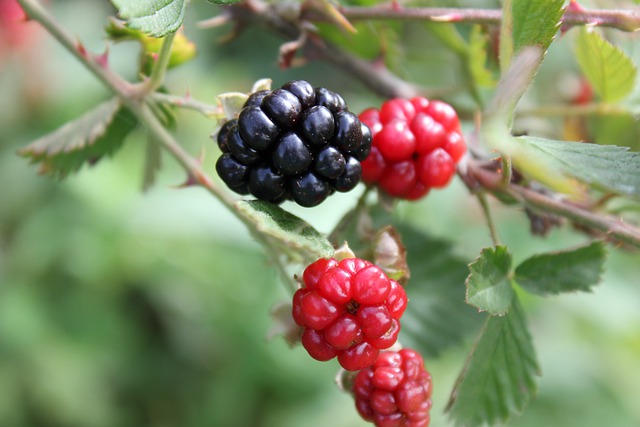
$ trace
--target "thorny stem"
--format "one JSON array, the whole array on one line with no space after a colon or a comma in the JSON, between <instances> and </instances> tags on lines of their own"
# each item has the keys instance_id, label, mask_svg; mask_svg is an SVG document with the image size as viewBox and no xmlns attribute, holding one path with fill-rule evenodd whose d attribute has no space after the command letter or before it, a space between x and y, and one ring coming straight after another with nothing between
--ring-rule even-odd
<instances>
[{"instance_id":1,"label":"thorny stem","mask_svg":"<svg viewBox=\"0 0 640 427\"><path fill-rule=\"evenodd\" d=\"M410 98L421 93L427 95L427 90L419 87L400 78L383 66L364 60L345 51L327 41L316 37L308 37L304 49L307 56L316 59L323 59L330 62L349 73L376 93L388 98L399 97ZM297 40L303 30L297 21L284 18L285 14L274 5L270 5L261 0L247 0L244 2L235 4L227 8L224 13L229 14L229 19L237 23L239 27L260 24L286 40Z\"/></svg>"},{"instance_id":2,"label":"thorny stem","mask_svg":"<svg viewBox=\"0 0 640 427\"><path fill-rule=\"evenodd\" d=\"M39 22L87 67L131 110L159 144L175 158L195 182L216 198L235 215L238 219L244 223L252 236L266 248L267 256L275 266L291 289L292 293L297 289L297 284L290 276L278 255L277 245L271 241L258 230L257 225L248 218L237 206L234 199L226 191L222 190L204 170L199 161L187 153L173 136L160 121L153 112L148 102L155 99L167 102L177 102L177 97L155 93L125 89L119 77L107 68L96 68L90 57L86 55L78 55L76 49L77 43L67 34L65 29L34 0L19 0L25 11L33 19ZM172 37L166 37L158 61L150 79L151 85L146 87L147 90L154 90L162 84L171 46ZM182 103L202 112L211 110L211 107L193 100L187 101L184 97Z\"/></svg>"},{"instance_id":3,"label":"thorny stem","mask_svg":"<svg viewBox=\"0 0 640 427\"><path fill-rule=\"evenodd\" d=\"M146 95L121 78L93 56L35 0L17 0L30 18L38 22L121 100L125 106L131 110L154 137L183 167L198 183L219 200L243 222L253 234L259 234L254 223L238 210L233 198L218 187L196 159L190 156L167 130L140 96ZM613 241L640 248L640 229L624 223L620 219L607 215L597 214L563 200L511 183L505 185L500 174L482 168L472 161L469 166L469 173L484 189L494 193L505 193L532 208L562 216L579 225L602 232ZM318 43L313 46L321 56L350 71L383 96L411 96L416 93L416 88L389 73L381 73L371 64L325 43ZM264 13L254 10L253 17L285 36L297 33L299 29L294 25L276 16L276 12ZM640 22L640 18L632 13L605 14L610 11L599 11L602 19L597 23L629 31L632 26L614 25L621 16L627 17L627 22ZM589 23L587 17L596 15L575 16L566 13L564 23ZM149 98L173 102L176 98L153 94ZM363 209L366 192L359 201L355 209ZM205 111L192 101L187 108ZM270 249L274 246L265 239L259 240ZM251 0L251 4L257 4L264 8L268 7L257 0ZM386 10L385 17L390 18L390 11ZM341 59L333 60L334 53ZM280 260L273 259L277 266ZM165 72L160 70L160 78ZM609 21L603 18L609 16Z\"/></svg>"},{"instance_id":4,"label":"thorny stem","mask_svg":"<svg viewBox=\"0 0 640 427\"><path fill-rule=\"evenodd\" d=\"M468 173L485 189L493 193L505 194L536 210L554 214L565 218L576 224L601 232L609 239L620 244L625 244L640 249L640 229L624 222L619 218L608 215L595 213L553 195L548 195L514 184L504 185L501 174L482 168L478 163L470 162Z\"/></svg>"},{"instance_id":5,"label":"thorny stem","mask_svg":"<svg viewBox=\"0 0 640 427\"><path fill-rule=\"evenodd\" d=\"M178 107L192 110L200 113L207 117L212 117L222 112L217 106L205 103L192 98L189 96L179 96L157 92L153 93L149 94L149 97L155 101L166 104L169 104Z\"/></svg>"},{"instance_id":6,"label":"thorny stem","mask_svg":"<svg viewBox=\"0 0 640 427\"><path fill-rule=\"evenodd\" d=\"M339 9L347 19L354 21L359 20L369 20L384 19L423 20L437 22L445 22L487 24L500 24L502 17L502 11L497 9L436 8L426 7L396 7L388 4L369 7L343 7ZM563 24L568 26L587 25L609 27L628 32L637 31L640 27L640 14L635 10L619 10L615 9L609 10L594 10L585 9L578 11L566 11L563 18Z\"/></svg>"},{"instance_id":7,"label":"thorny stem","mask_svg":"<svg viewBox=\"0 0 640 427\"><path fill-rule=\"evenodd\" d=\"M61 44L80 62L104 84L112 91L122 99L127 99L132 97L134 86L117 75L113 73L92 55L85 48L72 34L63 27L35 0L17 0L29 18L38 22Z\"/></svg>"},{"instance_id":8,"label":"thorny stem","mask_svg":"<svg viewBox=\"0 0 640 427\"><path fill-rule=\"evenodd\" d=\"M213 181L196 159L189 155L168 131L154 114L148 106L144 104L133 111L141 122L144 123L149 131L154 137L181 165L191 176L195 181L223 203L228 208L233 212L237 213L234 200Z\"/></svg>"}]
</instances>

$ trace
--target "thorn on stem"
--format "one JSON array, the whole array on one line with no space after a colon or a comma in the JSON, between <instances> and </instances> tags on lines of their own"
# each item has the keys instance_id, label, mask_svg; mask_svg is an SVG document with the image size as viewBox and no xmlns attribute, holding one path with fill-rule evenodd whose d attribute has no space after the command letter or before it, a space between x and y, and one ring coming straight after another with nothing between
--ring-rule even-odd
<instances>
[{"instance_id":1,"label":"thorn on stem","mask_svg":"<svg viewBox=\"0 0 640 427\"><path fill-rule=\"evenodd\" d=\"M108 61L109 53L109 46L105 46L105 50L102 54L98 55L96 55L94 59L95 59L96 63L100 65L101 67L105 69L109 67Z\"/></svg>"},{"instance_id":2,"label":"thorn on stem","mask_svg":"<svg viewBox=\"0 0 640 427\"><path fill-rule=\"evenodd\" d=\"M84 45L79 41L77 41L76 48L76 50L83 58L88 59L88 53Z\"/></svg>"}]
</instances>

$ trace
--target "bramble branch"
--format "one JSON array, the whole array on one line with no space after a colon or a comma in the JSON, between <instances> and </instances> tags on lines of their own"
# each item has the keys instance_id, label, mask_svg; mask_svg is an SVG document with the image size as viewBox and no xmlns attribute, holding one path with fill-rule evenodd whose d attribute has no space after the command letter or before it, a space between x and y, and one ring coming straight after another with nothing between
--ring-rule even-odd
<instances>
[{"instance_id":1,"label":"bramble branch","mask_svg":"<svg viewBox=\"0 0 640 427\"><path fill-rule=\"evenodd\" d=\"M525 206L540 211L557 215L566 218L575 224L600 233L609 240L615 243L628 245L640 250L640 229L616 217L600 213L596 213L563 199L550 195L544 194L522 186L512 183L505 185L502 178L502 174L483 168L478 162L469 162L468 174L474 179L485 189L493 193L505 194L519 201Z\"/></svg>"},{"instance_id":2,"label":"bramble branch","mask_svg":"<svg viewBox=\"0 0 640 427\"><path fill-rule=\"evenodd\" d=\"M387 4L370 7L343 7L339 9L347 19L352 21L363 20L388 20L392 19L409 20L421 20L435 22L481 24L500 24L502 17L502 11L498 9L431 8L427 7L404 7ZM595 10L584 9L580 10L567 10L563 17L563 24L569 26L580 26L584 25L608 27L623 31L632 32L640 29L640 13L635 10Z\"/></svg>"},{"instance_id":3,"label":"bramble branch","mask_svg":"<svg viewBox=\"0 0 640 427\"><path fill-rule=\"evenodd\" d=\"M374 92L388 98L399 97L410 98L420 93L427 95L427 90L403 80L383 66L361 59L314 35L313 37L307 37L303 49L307 57L322 59L332 63L353 76L367 86ZM259 25L265 27L272 32L287 40L298 40L302 31L306 31L299 21L299 15L294 19L287 19L286 16L297 13L283 11L281 6L272 5L260 0L248 0L227 7L223 13L228 15L221 19L217 17L212 20L216 24L228 21L234 22L238 28Z\"/></svg>"},{"instance_id":4,"label":"bramble branch","mask_svg":"<svg viewBox=\"0 0 640 427\"><path fill-rule=\"evenodd\" d=\"M222 190L204 170L198 161L187 153L171 134L166 129L140 96L145 96L148 88L141 86L142 90L124 80L109 68L102 65L91 56L82 46L81 42L77 40L44 8L35 0L18 0L23 9L30 18L38 22L88 69L112 91L121 101L138 119L161 145L166 150L177 160L196 182L217 198L232 211L236 212L234 201L226 192ZM168 61L162 58L167 58L172 38L168 38L169 42L164 45L157 65L154 71L155 78L151 79L152 87L156 85L163 76Z\"/></svg>"}]
</instances>

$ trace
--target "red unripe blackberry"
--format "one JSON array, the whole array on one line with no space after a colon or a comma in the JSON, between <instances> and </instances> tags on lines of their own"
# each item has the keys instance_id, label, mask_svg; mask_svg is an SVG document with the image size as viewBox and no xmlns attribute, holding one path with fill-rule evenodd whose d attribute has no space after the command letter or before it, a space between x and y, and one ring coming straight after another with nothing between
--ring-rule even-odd
<instances>
[{"instance_id":1,"label":"red unripe blackberry","mask_svg":"<svg viewBox=\"0 0 640 427\"><path fill-rule=\"evenodd\" d=\"M325 88L315 88L302 79L285 83L281 88L270 91L258 91L249 96L237 118L231 120L221 127L217 139L221 151L230 155L232 159L226 159L217 170L221 178L234 191L244 195L248 191L256 198L276 203L291 199L302 206L309 207L321 204L332 192L347 192L355 188L362 176L361 162L370 154L373 133L354 114L349 111L342 96ZM246 173L242 174L234 162L246 167ZM260 182L262 176L270 181L266 183ZM238 177L243 177L244 182L238 182Z\"/></svg>"},{"instance_id":2,"label":"red unripe blackberry","mask_svg":"<svg viewBox=\"0 0 640 427\"><path fill-rule=\"evenodd\" d=\"M292 315L296 323L303 328L302 343L304 347L313 358L323 361L336 357L343 368L352 371L359 370L372 364L377 358L380 350L391 347L396 341L400 328L399 320L406 306L407 298L403 288L395 281L388 278L380 268L365 260L354 258L348 258L338 262L334 259L320 259L308 266L302 276L304 286L294 293Z\"/></svg>"},{"instance_id":3,"label":"red unripe blackberry","mask_svg":"<svg viewBox=\"0 0 640 427\"><path fill-rule=\"evenodd\" d=\"M460 122L454 109L449 105L441 101L417 97L410 100L396 98L384 102L379 110L370 107L359 115L360 120L370 128L373 138L369 156L362 163L362 180L368 184L375 184L391 196L411 200L416 200L426 195L431 188L441 188L447 185L455 173L456 165L466 152L466 147L461 131Z\"/></svg>"},{"instance_id":4,"label":"red unripe blackberry","mask_svg":"<svg viewBox=\"0 0 640 427\"><path fill-rule=\"evenodd\" d=\"M430 417L432 386L430 374L426 371L422 357L416 351L409 349L403 349L397 352L388 351L382 352L373 365L362 369L354 379L352 390L354 394L356 407L360 415L366 420L372 422L378 427L425 427L429 425Z\"/></svg>"}]
</instances>

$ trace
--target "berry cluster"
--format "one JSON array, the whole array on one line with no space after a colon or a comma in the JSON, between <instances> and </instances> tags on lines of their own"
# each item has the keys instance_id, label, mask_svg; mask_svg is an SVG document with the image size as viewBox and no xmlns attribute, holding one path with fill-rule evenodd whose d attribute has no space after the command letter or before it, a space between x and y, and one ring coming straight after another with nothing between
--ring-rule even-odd
<instances>
[{"instance_id":1,"label":"berry cluster","mask_svg":"<svg viewBox=\"0 0 640 427\"><path fill-rule=\"evenodd\" d=\"M441 188L447 185L455 173L456 165L466 151L466 146L462 136L459 120L455 111L449 104L435 100L431 101L420 96L409 100L397 98L384 102L379 110L374 108L367 109L359 115L360 120L370 127L373 137L371 153L362 164L362 178L364 182L377 185L392 196L412 200L418 199L426 195L431 188Z\"/></svg>"},{"instance_id":2,"label":"berry cluster","mask_svg":"<svg viewBox=\"0 0 640 427\"><path fill-rule=\"evenodd\" d=\"M369 155L372 139L370 129L360 121L356 115L348 111L345 101L340 95L325 88L314 88L307 81L298 80L287 83L280 88L272 91L258 91L249 96L238 117L225 123L218 133L217 142L223 154L218 160L216 166L218 174L231 190L240 194L251 194L259 199L275 203L291 200L305 207L317 206L335 191L344 192L352 190L360 181L362 168L360 162Z\"/></svg>"},{"instance_id":3,"label":"berry cluster","mask_svg":"<svg viewBox=\"0 0 640 427\"><path fill-rule=\"evenodd\" d=\"M425 370L423 360L419 353L410 349L403 349L397 352L391 351L383 352L373 365L362 370L358 373L354 381L353 386L357 410L365 420L373 422L379 427L425 427L429 425L430 417L432 386L430 374Z\"/></svg>"},{"instance_id":4,"label":"berry cluster","mask_svg":"<svg viewBox=\"0 0 640 427\"><path fill-rule=\"evenodd\" d=\"M296 323L304 328L301 338L302 345L315 360L326 361L337 356L339 364L346 370L355 371L371 365L378 357L381 349L387 349L395 343L400 329L399 320L406 308L407 298L403 287L395 281L388 278L380 268L367 261L356 258L348 258L340 261L322 258L309 265L303 273L304 286L294 294L292 314Z\"/></svg>"}]
</instances>

